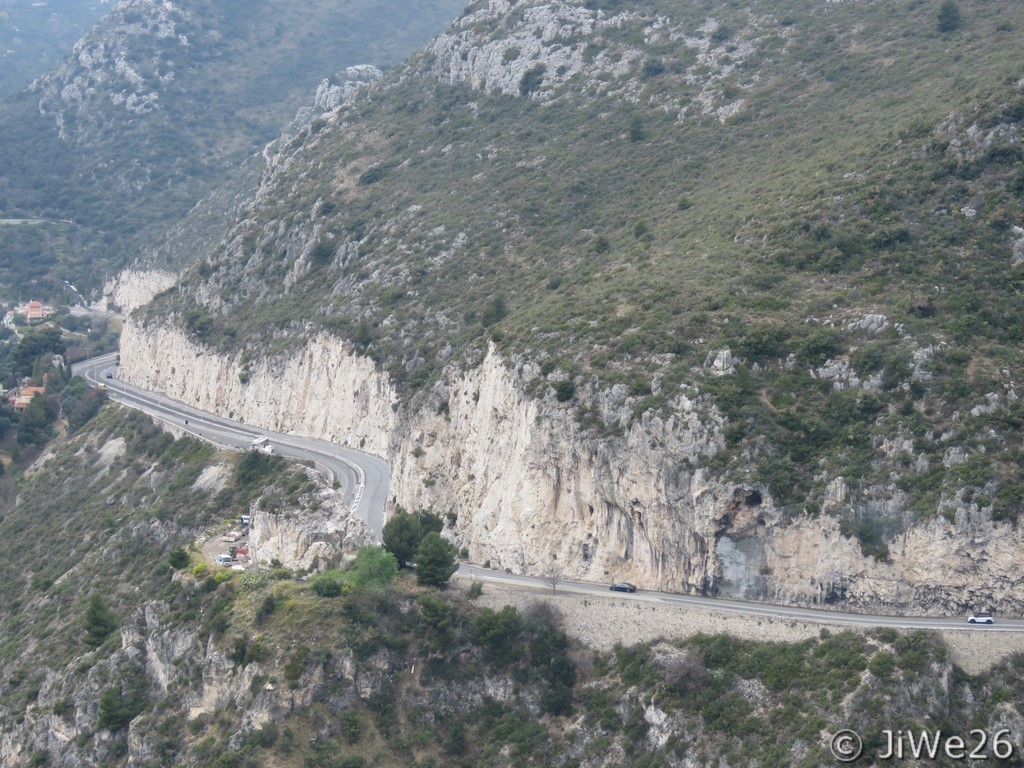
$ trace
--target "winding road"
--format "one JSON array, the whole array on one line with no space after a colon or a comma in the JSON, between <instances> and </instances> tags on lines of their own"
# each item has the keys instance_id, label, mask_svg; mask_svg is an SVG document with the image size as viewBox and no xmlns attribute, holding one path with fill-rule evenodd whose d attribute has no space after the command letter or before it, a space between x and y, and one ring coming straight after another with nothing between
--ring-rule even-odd
<instances>
[{"instance_id":1,"label":"winding road","mask_svg":"<svg viewBox=\"0 0 1024 768\"><path fill-rule=\"evenodd\" d=\"M339 483L345 499L355 513L380 537L383 528L390 474L389 464L381 458L353 449L322 440L281 434L238 423L194 408L174 399L129 385L116 377L116 354L112 353L74 364L73 373L84 378L92 387L104 386L111 400L141 411L155 419L220 447L239 450L249 449L254 438L266 437L275 454L312 463L333 481Z\"/></svg>"},{"instance_id":2,"label":"winding road","mask_svg":"<svg viewBox=\"0 0 1024 768\"><path fill-rule=\"evenodd\" d=\"M340 485L347 501L356 513L379 537L382 531L389 486L389 464L379 457L322 440L280 434L252 427L201 411L176 400L126 384L116 377L116 355L112 353L75 364L72 373L83 377L92 386L105 386L111 400L139 410L162 422L222 447L241 450L249 447L254 438L266 437L278 455L311 462ZM641 590L629 595L614 593L615 597L684 607L696 607L755 617L760 616L851 627L883 627L938 630L971 629L981 632L1024 632L1024 620L998 617L994 625L968 625L964 617L945 618L862 614L811 609ZM551 581L545 578L510 574L463 564L459 570L459 577L501 584L522 589L552 590ZM559 580L556 592L609 597L608 585Z\"/></svg>"}]
</instances>

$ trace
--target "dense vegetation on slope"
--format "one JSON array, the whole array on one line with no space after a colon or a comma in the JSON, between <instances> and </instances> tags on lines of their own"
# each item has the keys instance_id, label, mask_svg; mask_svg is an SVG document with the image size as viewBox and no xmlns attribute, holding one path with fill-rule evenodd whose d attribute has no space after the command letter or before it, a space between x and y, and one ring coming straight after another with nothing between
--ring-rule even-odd
<instances>
[{"instance_id":1,"label":"dense vegetation on slope","mask_svg":"<svg viewBox=\"0 0 1024 768\"><path fill-rule=\"evenodd\" d=\"M290 468L282 459L254 453L218 457L209 445L190 438L173 439L146 416L110 406L85 425L73 425L74 433L53 443L44 463L22 474L10 473L3 478L5 503L0 518L0 594L5 608L0 614L0 667L10 684L11 703L22 694L36 695L41 678L31 654L62 664L81 653L82 622L90 594L100 595L121 620L145 600L160 596L171 574L167 559L172 549L189 545L207 526L248 512L251 499L281 491L288 499L309 484L300 468ZM203 472L218 468L218 482L197 482Z\"/></svg>"},{"instance_id":2,"label":"dense vegetation on slope","mask_svg":"<svg viewBox=\"0 0 1024 768\"><path fill-rule=\"evenodd\" d=\"M816 511L828 481L841 476L853 489L854 517L894 500L908 512L890 528L973 500L999 520L1019 513L1020 447L1012 438L1024 418L1014 384L1021 372L1024 163L1021 148L1024 60L1016 40L1024 22L1021 4L961 2L959 24L942 21L933 3L882 3L662 4L602 3L471 7L450 32L351 107L316 122L293 140L223 247L150 310L150 317L172 314L199 340L223 348L273 354L291 337L326 328L380 362L407 396L431 388L448 365L471 366L491 341L520 368L531 393L575 406L581 423L601 436L622 435L644 412L671 412L682 390L726 415L729 449L706 461L715 471L767 486L783 506Z\"/></svg>"},{"instance_id":3,"label":"dense vegetation on slope","mask_svg":"<svg viewBox=\"0 0 1024 768\"><path fill-rule=\"evenodd\" d=\"M416 3L369 0L341 4L322 2L297 5L275 1L158 3L138 0L117 5L58 68L0 107L0 133L3 137L4 171L0 176L0 213L74 221L33 246L7 239L25 233L0 227L0 251L32 267L23 274L0 272L3 289L43 290L68 278L88 294L170 222L178 220L247 158L280 133L299 107L310 104L318 83L352 65L368 63L384 66L395 63L424 41L460 9L452 0L425 0Z\"/></svg>"},{"instance_id":4,"label":"dense vegetation on slope","mask_svg":"<svg viewBox=\"0 0 1024 768\"><path fill-rule=\"evenodd\" d=\"M692 764L817 766L829 761L829 737L840 727L862 733L869 755L885 747L883 729L997 730L1018 727L1024 665L1014 656L983 677L971 677L951 663L938 639L919 632L829 633L802 643L758 643L704 635L597 652L568 640L552 607L490 609L473 605L480 583L463 592L417 587L411 574L399 577L396 559L374 546L361 550L352 568L296 579L285 568L236 572L209 567L189 546L200 532L270 494L302 494L309 482L302 469L257 452L229 458L190 438L174 439L140 415L108 407L68 440L54 444L51 458L17 481L21 499L0 517L0 672L0 731L6 764L25 766L71 761L112 766L322 766L330 768L377 766L658 766Z\"/></svg>"}]
</instances>

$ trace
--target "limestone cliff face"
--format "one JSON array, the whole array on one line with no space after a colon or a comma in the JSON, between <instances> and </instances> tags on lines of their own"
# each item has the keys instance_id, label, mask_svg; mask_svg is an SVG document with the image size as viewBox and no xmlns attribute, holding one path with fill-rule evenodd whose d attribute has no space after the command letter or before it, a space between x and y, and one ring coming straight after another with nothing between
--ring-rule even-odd
<instances>
[{"instance_id":1,"label":"limestone cliff face","mask_svg":"<svg viewBox=\"0 0 1024 768\"><path fill-rule=\"evenodd\" d=\"M593 440L581 435L571 408L525 396L516 377L492 349L478 369L458 378L449 389L447 417L422 412L408 421L409 429L393 442L393 480L405 505L456 511L455 539L467 546L473 559L521 573L543 574L553 570L565 577L603 581L630 578L646 585L685 591L704 587L714 580L716 563L707 543L713 535L713 499L720 489L701 471L688 468L701 456L715 452L721 440L718 422L701 420L693 404L681 395L679 415L666 420L649 415L619 440Z\"/></svg>"},{"instance_id":2,"label":"limestone cliff face","mask_svg":"<svg viewBox=\"0 0 1024 768\"><path fill-rule=\"evenodd\" d=\"M515 572L603 581L629 579L642 587L806 604L943 613L980 608L1017 612L1024 606L1017 588L1021 532L1007 524L996 524L969 504L951 522L943 518L912 527L892 541L887 563L864 555L857 540L843 535L836 520L827 516L785 518L762 487L727 482L698 465L722 447L722 419L693 392L678 395L669 419L647 413L620 437L597 438L579 428L572 410L550 397L527 396L521 383L536 375L528 364L516 371L492 349L477 369L453 373L434 391L437 402L400 407L386 375L338 341L324 336L268 361L221 356L188 340L182 332L171 327L147 328L129 321L122 340L122 375L134 383L253 424L359 445L391 460L394 501L405 506L455 514L448 534L476 560ZM599 409L602 393L579 393Z\"/></svg>"},{"instance_id":3,"label":"limestone cliff face","mask_svg":"<svg viewBox=\"0 0 1024 768\"><path fill-rule=\"evenodd\" d=\"M457 543L468 548L473 559L521 573L542 573L555 568L566 577L602 580L629 578L648 586L687 591L710 588L716 582L717 562L713 545L719 496L733 492L690 465L721 447L720 423L699 416L697 405L680 395L679 414L666 420L648 414L620 440L589 440L582 436L569 407L554 405L554 398L533 399L524 394L518 377L492 349L478 369L454 375L446 391L446 408L398 409L395 393L385 375L337 341L323 336L270 362L220 356L169 327L147 329L130 320L122 336L122 375L130 382L254 425L356 445L391 460L396 502L409 508L427 508L458 516L452 532Z\"/></svg>"},{"instance_id":4,"label":"limestone cliff face","mask_svg":"<svg viewBox=\"0 0 1024 768\"><path fill-rule=\"evenodd\" d=\"M177 275L171 272L156 269L146 270L130 270L123 271L104 284L102 304L104 309L121 311L127 314L152 300L155 295L173 286L177 279Z\"/></svg>"},{"instance_id":5,"label":"limestone cliff face","mask_svg":"<svg viewBox=\"0 0 1024 768\"><path fill-rule=\"evenodd\" d=\"M391 405L398 401L393 389L384 377L377 373L372 361L352 355L340 341L322 337L269 361L249 361L243 352L233 357L222 356L189 340L181 331L167 327L146 331L136 323L127 323L122 338L122 375L132 384L162 392L172 397L243 422L278 431L311 436L356 446L380 455L389 453L389 437L397 429L397 417Z\"/></svg>"},{"instance_id":6,"label":"limestone cliff face","mask_svg":"<svg viewBox=\"0 0 1024 768\"><path fill-rule=\"evenodd\" d=\"M774 534L765 545L765 560L773 575L770 599L780 602L839 604L852 608L896 612L917 606L937 615L989 610L1016 613L1022 609L1020 563L1024 540L1019 526L974 519L969 514L959 514L954 522L939 517L912 527L892 540L888 563L862 556L856 540L842 536L837 522L830 518L799 521Z\"/></svg>"}]
</instances>

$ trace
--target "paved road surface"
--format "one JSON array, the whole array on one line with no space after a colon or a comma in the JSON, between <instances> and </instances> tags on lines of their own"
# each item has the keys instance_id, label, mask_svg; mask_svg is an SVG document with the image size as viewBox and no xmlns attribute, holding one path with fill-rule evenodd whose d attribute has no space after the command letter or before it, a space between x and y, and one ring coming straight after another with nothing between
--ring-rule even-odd
<instances>
[{"instance_id":1,"label":"paved road surface","mask_svg":"<svg viewBox=\"0 0 1024 768\"><path fill-rule=\"evenodd\" d=\"M246 449L254 437L267 437L280 455L311 461L340 482L350 504L354 503L357 513L379 536L383 527L389 480L389 465L381 458L325 441L278 434L240 424L198 410L172 399L127 385L116 377L115 354L110 354L74 365L74 374L82 376L94 386L104 384L111 399L142 411L157 419L224 447ZM866 615L646 591L630 594L609 592L608 585L561 581L557 585L558 592L603 596L611 594L621 598L681 606L690 606L758 616L817 622L843 626L937 629L974 629L979 632L1024 631L1024 620L997 617L995 625L967 625L965 617L944 618ZM520 588L551 590L550 581L539 577L519 576L463 564L458 571L461 578L489 581Z\"/></svg>"},{"instance_id":2,"label":"paved road surface","mask_svg":"<svg viewBox=\"0 0 1024 768\"><path fill-rule=\"evenodd\" d=\"M73 365L73 371L94 386L105 385L110 399L146 413L155 419L202 438L218 446L242 450L248 448L255 437L266 437L278 455L311 462L340 484L346 500L379 537L383 528L385 506L388 494L390 471L387 462L376 456L321 440L280 434L234 422L199 410L173 399L128 385L116 377L115 354L112 353Z\"/></svg>"},{"instance_id":3,"label":"paved road surface","mask_svg":"<svg viewBox=\"0 0 1024 768\"><path fill-rule=\"evenodd\" d=\"M948 630L953 629L972 629L976 631L1024 631L1024 619L997 617L994 625L969 625L964 617L882 616L802 608L641 590L630 594L609 591L609 585L566 581L558 581L556 592L596 596L613 596L624 599L652 602L683 607L689 606L747 615L817 622L850 627L881 627ZM475 579L506 585L552 591L551 582L544 578L513 575L463 564L459 571L460 578Z\"/></svg>"}]
</instances>

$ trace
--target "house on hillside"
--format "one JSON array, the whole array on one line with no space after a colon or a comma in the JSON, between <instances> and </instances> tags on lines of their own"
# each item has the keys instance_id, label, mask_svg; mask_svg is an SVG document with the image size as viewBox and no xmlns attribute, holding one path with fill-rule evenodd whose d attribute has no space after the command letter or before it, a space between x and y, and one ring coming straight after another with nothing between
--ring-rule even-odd
<instances>
[{"instance_id":1,"label":"house on hillside","mask_svg":"<svg viewBox=\"0 0 1024 768\"><path fill-rule=\"evenodd\" d=\"M31 300L27 303L16 307L12 310L8 311L5 323L9 325L15 315L21 315L30 323L44 320L55 314L56 310L53 307L36 300Z\"/></svg>"},{"instance_id":2,"label":"house on hillside","mask_svg":"<svg viewBox=\"0 0 1024 768\"><path fill-rule=\"evenodd\" d=\"M23 386L10 391L7 402L17 410L22 410L28 407L32 400L36 395L43 396L45 393L45 387L37 386Z\"/></svg>"},{"instance_id":3,"label":"house on hillside","mask_svg":"<svg viewBox=\"0 0 1024 768\"><path fill-rule=\"evenodd\" d=\"M32 300L24 308L24 314L29 322L42 320L54 314L55 310L52 307L45 305L38 301Z\"/></svg>"}]
</instances>

